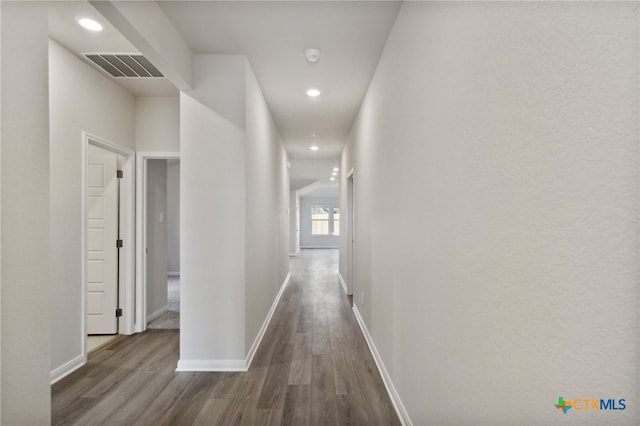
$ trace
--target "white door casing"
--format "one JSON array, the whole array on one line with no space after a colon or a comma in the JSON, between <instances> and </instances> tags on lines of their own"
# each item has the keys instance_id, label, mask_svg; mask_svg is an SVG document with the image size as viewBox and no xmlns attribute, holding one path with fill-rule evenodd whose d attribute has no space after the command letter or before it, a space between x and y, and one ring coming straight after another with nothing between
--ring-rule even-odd
<instances>
[{"instance_id":1,"label":"white door casing","mask_svg":"<svg viewBox=\"0 0 640 426\"><path fill-rule=\"evenodd\" d=\"M300 249L300 210L299 199L296 195L295 209L296 207L295 220L296 220L295 227L295 251L296 255L299 251Z\"/></svg>"},{"instance_id":2,"label":"white door casing","mask_svg":"<svg viewBox=\"0 0 640 426\"><path fill-rule=\"evenodd\" d=\"M135 308L135 315L134 332L141 332L146 330L147 320L147 306L146 302L147 298L147 258L146 254L147 240L147 160L156 159L180 159L180 152L154 152L138 151L136 155L136 207L135 211L136 221L136 248L135 261L136 265Z\"/></svg>"},{"instance_id":3,"label":"white door casing","mask_svg":"<svg viewBox=\"0 0 640 426\"><path fill-rule=\"evenodd\" d=\"M118 187L117 174L118 154L90 144L88 148L87 193L87 334L114 334L118 333L116 316L117 300L117 278L118 274L117 249L116 242L118 238Z\"/></svg>"},{"instance_id":4,"label":"white door casing","mask_svg":"<svg viewBox=\"0 0 640 426\"><path fill-rule=\"evenodd\" d=\"M355 294L355 272L354 268L355 258L355 217L354 212L355 208L354 191L354 173L352 169L347 176L347 214L346 216L347 222L347 294L351 295Z\"/></svg>"}]
</instances>

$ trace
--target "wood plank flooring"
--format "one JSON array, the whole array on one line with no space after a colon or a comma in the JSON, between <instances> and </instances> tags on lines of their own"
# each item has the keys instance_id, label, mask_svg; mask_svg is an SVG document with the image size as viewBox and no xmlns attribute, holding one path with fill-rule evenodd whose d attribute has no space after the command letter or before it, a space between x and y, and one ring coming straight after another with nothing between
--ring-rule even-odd
<instances>
[{"instance_id":1,"label":"wood plank flooring","mask_svg":"<svg viewBox=\"0 0 640 426\"><path fill-rule=\"evenodd\" d=\"M174 372L179 356L179 332L172 330L152 330L132 336L121 336L89 356L89 362L76 372L52 386L52 424L59 425L384 425L400 424L351 309L351 304L337 281L337 250L303 250L291 263L292 278L281 300L248 373Z\"/></svg>"}]
</instances>

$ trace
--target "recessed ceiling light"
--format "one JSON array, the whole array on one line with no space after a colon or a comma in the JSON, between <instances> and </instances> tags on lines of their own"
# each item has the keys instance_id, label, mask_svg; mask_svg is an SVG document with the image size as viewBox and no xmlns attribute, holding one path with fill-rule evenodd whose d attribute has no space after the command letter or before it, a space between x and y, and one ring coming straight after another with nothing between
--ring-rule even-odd
<instances>
[{"instance_id":1,"label":"recessed ceiling light","mask_svg":"<svg viewBox=\"0 0 640 426\"><path fill-rule=\"evenodd\" d=\"M333 168L334 173L335 172L338 172L340 170L338 169L340 168L337 167Z\"/></svg>"},{"instance_id":2,"label":"recessed ceiling light","mask_svg":"<svg viewBox=\"0 0 640 426\"><path fill-rule=\"evenodd\" d=\"M312 146L309 148L313 151L318 151L319 149L319 147L315 145L313 146Z\"/></svg>"},{"instance_id":3,"label":"recessed ceiling light","mask_svg":"<svg viewBox=\"0 0 640 426\"><path fill-rule=\"evenodd\" d=\"M333 176L337 176L338 173L337 172L333 172L332 175Z\"/></svg>"},{"instance_id":4,"label":"recessed ceiling light","mask_svg":"<svg viewBox=\"0 0 640 426\"><path fill-rule=\"evenodd\" d=\"M317 89L314 88L307 90L306 94L310 97L316 97L320 95L320 91Z\"/></svg>"},{"instance_id":5,"label":"recessed ceiling light","mask_svg":"<svg viewBox=\"0 0 640 426\"><path fill-rule=\"evenodd\" d=\"M335 177L331 177L330 179L331 181L335 181Z\"/></svg>"},{"instance_id":6,"label":"recessed ceiling light","mask_svg":"<svg viewBox=\"0 0 640 426\"><path fill-rule=\"evenodd\" d=\"M103 26L98 22L92 19L88 18L82 18L78 20L78 24L89 31L98 32L103 30Z\"/></svg>"}]
</instances>

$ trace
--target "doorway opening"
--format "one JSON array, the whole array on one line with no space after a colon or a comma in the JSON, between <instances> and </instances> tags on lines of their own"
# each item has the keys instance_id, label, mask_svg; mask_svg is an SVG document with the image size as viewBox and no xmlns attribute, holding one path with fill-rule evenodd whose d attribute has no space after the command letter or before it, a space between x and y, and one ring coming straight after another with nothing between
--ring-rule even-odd
<instances>
[{"instance_id":1,"label":"doorway opening","mask_svg":"<svg viewBox=\"0 0 640 426\"><path fill-rule=\"evenodd\" d=\"M148 159L147 163L146 222L146 279L147 329L180 329L180 323L180 286L179 237L180 233L179 220L179 193L180 161L176 159L167 160L163 159Z\"/></svg>"},{"instance_id":2,"label":"doorway opening","mask_svg":"<svg viewBox=\"0 0 640 426\"><path fill-rule=\"evenodd\" d=\"M355 293L355 271L354 267L355 261L355 238L354 213L355 209L354 188L354 172L352 169L347 176L347 224L347 294L353 296ZM352 306L353 304L353 297L351 297Z\"/></svg>"},{"instance_id":3,"label":"doorway opening","mask_svg":"<svg viewBox=\"0 0 640 426\"><path fill-rule=\"evenodd\" d=\"M180 174L179 153L161 153L139 152L137 156L137 188L138 192L137 219L138 232L137 257L138 262L136 302L137 310L135 329L139 332L148 329L179 329L180 295L180 206L179 202Z\"/></svg>"},{"instance_id":4,"label":"doorway opening","mask_svg":"<svg viewBox=\"0 0 640 426\"><path fill-rule=\"evenodd\" d=\"M100 139L85 133L83 137L83 165L82 169L83 195L83 234L82 243L83 287L82 336L83 358L86 363L88 352L105 344L119 334L132 334L133 305L132 300L134 283L133 276L134 263L133 236L133 151Z\"/></svg>"}]
</instances>

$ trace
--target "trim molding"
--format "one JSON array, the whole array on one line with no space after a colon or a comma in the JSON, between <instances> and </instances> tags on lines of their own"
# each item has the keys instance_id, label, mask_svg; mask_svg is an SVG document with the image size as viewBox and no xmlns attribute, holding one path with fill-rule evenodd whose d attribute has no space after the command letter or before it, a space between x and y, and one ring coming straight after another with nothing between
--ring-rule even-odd
<instances>
[{"instance_id":1,"label":"trim molding","mask_svg":"<svg viewBox=\"0 0 640 426\"><path fill-rule=\"evenodd\" d=\"M338 271L337 276L342 287L345 293L345 294L349 295L346 283L341 275L340 271L339 273Z\"/></svg>"},{"instance_id":2,"label":"trim molding","mask_svg":"<svg viewBox=\"0 0 640 426\"><path fill-rule=\"evenodd\" d=\"M338 249L340 248L339 245L301 245L300 248L303 249Z\"/></svg>"},{"instance_id":3,"label":"trim molding","mask_svg":"<svg viewBox=\"0 0 640 426\"><path fill-rule=\"evenodd\" d=\"M146 322L149 323L149 322L154 320L159 317L165 313L169 310L167 304L149 315L147 315Z\"/></svg>"},{"instance_id":4,"label":"trim molding","mask_svg":"<svg viewBox=\"0 0 640 426\"><path fill-rule=\"evenodd\" d=\"M135 286L135 267L136 263L134 247L135 237L135 151L100 138L83 130L81 148L81 215L81 245L80 249L81 271L83 282L81 298L81 311L80 315L81 333L77 336L80 340L85 356L87 352L86 342L87 330L86 300L88 291L87 286L87 228L88 206L87 202L88 152L90 144L99 147L119 155L124 162L122 166L124 176L121 182L120 202L120 233L125 243L120 253L120 292L118 304L123 310L123 315L118 322L118 328L117 333L128 335L133 333L133 306Z\"/></svg>"},{"instance_id":5,"label":"trim molding","mask_svg":"<svg viewBox=\"0 0 640 426\"><path fill-rule=\"evenodd\" d=\"M133 324L133 332L141 332L146 330L147 306L146 300L147 284L147 276L146 272L147 264L147 257L144 250L147 245L146 219L147 201L147 161L151 159L180 159L180 152L164 152L138 151L135 155L135 263L135 294L131 296L135 303L135 307L131 309L132 313L135 309L135 318Z\"/></svg>"},{"instance_id":6,"label":"trim molding","mask_svg":"<svg viewBox=\"0 0 640 426\"><path fill-rule=\"evenodd\" d=\"M360 327L371 352L388 394L399 418L402 424L408 426L414 425L413 424L394 386L382 359L368 330L361 315L358 310L355 304L352 309L353 309L356 319Z\"/></svg>"},{"instance_id":7,"label":"trim molding","mask_svg":"<svg viewBox=\"0 0 640 426\"><path fill-rule=\"evenodd\" d=\"M177 271L170 271L166 274L169 276L180 276L180 272L179 271L175 272Z\"/></svg>"},{"instance_id":8,"label":"trim molding","mask_svg":"<svg viewBox=\"0 0 640 426\"><path fill-rule=\"evenodd\" d=\"M263 337L269 325L274 313L276 308L279 303L282 296L290 280L291 275L288 273L283 282L274 300L265 320L254 341L247 355L245 363L247 371L249 369L252 362L255 354L261 343Z\"/></svg>"},{"instance_id":9,"label":"trim molding","mask_svg":"<svg viewBox=\"0 0 640 426\"><path fill-rule=\"evenodd\" d=\"M179 360L175 371L181 372L188 371L214 371L243 372L248 370L252 362L254 356L261 343L263 337L269 325L278 304L290 280L290 273L288 273L283 282L274 300L265 320L256 337L245 359L213 360Z\"/></svg>"},{"instance_id":10,"label":"trim molding","mask_svg":"<svg viewBox=\"0 0 640 426\"><path fill-rule=\"evenodd\" d=\"M230 360L179 360L176 369L177 372L194 371L205 372L203 371L221 372L225 371L234 372L247 370L245 360L241 359L232 359Z\"/></svg>"},{"instance_id":11,"label":"trim molding","mask_svg":"<svg viewBox=\"0 0 640 426\"><path fill-rule=\"evenodd\" d=\"M84 365L85 363L85 358L83 354L81 354L59 367L53 370L50 374L50 384L52 385L65 377Z\"/></svg>"}]
</instances>

